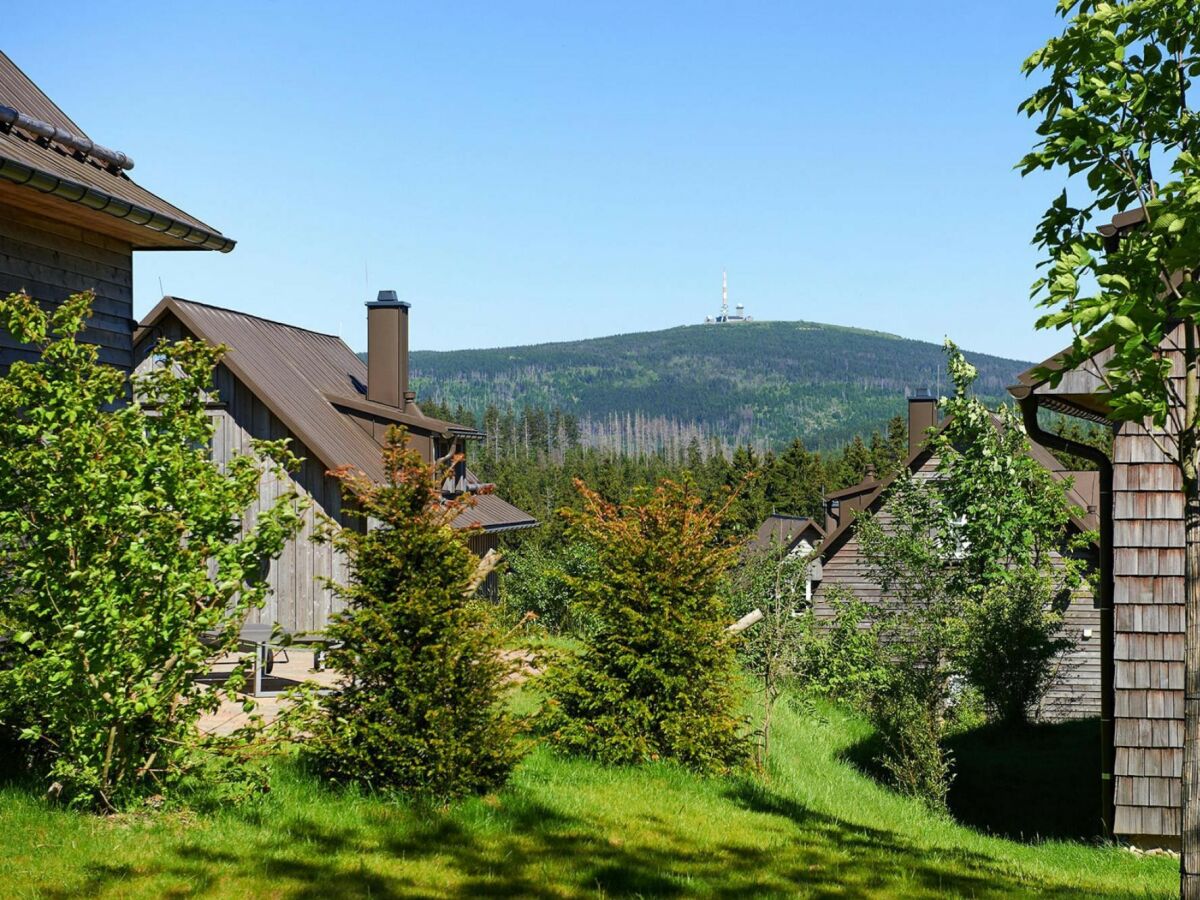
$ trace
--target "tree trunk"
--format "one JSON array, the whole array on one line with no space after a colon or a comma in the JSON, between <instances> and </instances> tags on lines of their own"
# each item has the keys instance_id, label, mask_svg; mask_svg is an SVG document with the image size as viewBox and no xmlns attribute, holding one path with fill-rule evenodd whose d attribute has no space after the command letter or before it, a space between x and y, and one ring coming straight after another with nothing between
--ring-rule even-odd
<instances>
[{"instance_id":1,"label":"tree trunk","mask_svg":"<svg viewBox=\"0 0 1200 900\"><path fill-rule=\"evenodd\" d=\"M1185 578L1186 618L1184 736L1182 780L1182 822L1181 897L1185 900L1200 900L1200 760L1200 491L1193 464L1190 480L1185 473L1185 533L1186 537Z\"/></svg>"},{"instance_id":2,"label":"tree trunk","mask_svg":"<svg viewBox=\"0 0 1200 900\"><path fill-rule=\"evenodd\" d=\"M1198 416L1200 409L1200 379L1196 327L1192 320L1184 322L1185 349L1184 419L1178 427L1177 447L1185 499L1185 613L1186 619L1184 736L1181 801L1182 806L1181 897L1185 900L1200 900L1200 475L1197 456Z\"/></svg>"}]
</instances>

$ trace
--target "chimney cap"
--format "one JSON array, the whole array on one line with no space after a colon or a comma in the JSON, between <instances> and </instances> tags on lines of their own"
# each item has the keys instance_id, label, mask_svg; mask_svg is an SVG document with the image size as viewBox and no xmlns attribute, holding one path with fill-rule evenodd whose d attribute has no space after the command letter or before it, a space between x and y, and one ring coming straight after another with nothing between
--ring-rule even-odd
<instances>
[{"instance_id":1,"label":"chimney cap","mask_svg":"<svg viewBox=\"0 0 1200 900\"><path fill-rule=\"evenodd\" d=\"M411 303L399 300L396 291L392 290L380 290L375 301L369 301L365 304L368 308L381 307L398 307L406 309L411 308Z\"/></svg>"},{"instance_id":2,"label":"chimney cap","mask_svg":"<svg viewBox=\"0 0 1200 900\"><path fill-rule=\"evenodd\" d=\"M910 402L917 401L930 401L935 399L928 388L918 388L913 391L912 395L908 398Z\"/></svg>"}]
</instances>

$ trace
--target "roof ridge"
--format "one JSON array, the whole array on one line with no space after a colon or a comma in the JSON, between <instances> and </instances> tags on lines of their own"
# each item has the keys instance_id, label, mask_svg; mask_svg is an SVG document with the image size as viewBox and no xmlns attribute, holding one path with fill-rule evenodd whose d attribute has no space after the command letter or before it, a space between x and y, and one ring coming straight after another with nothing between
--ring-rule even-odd
<instances>
[{"instance_id":1,"label":"roof ridge","mask_svg":"<svg viewBox=\"0 0 1200 900\"><path fill-rule=\"evenodd\" d=\"M248 318L296 331L300 331L324 337L331 338L342 343L351 353L355 353L340 336L310 328L296 325L256 314L242 311L201 301L197 301L175 295L167 294L163 298L179 303L210 309Z\"/></svg>"},{"instance_id":2,"label":"roof ridge","mask_svg":"<svg viewBox=\"0 0 1200 900\"><path fill-rule=\"evenodd\" d=\"M82 137L91 140L90 135L83 129L44 91L38 85L28 74L24 69L2 50L0 50L0 57L18 74L22 77L30 88L34 91L71 126L69 130Z\"/></svg>"}]
</instances>

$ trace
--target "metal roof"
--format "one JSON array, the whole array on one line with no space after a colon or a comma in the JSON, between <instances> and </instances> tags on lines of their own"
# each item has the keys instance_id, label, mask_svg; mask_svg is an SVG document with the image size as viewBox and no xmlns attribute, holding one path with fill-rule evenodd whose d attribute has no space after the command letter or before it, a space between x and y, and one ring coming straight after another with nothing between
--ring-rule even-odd
<instances>
[{"instance_id":1,"label":"metal roof","mask_svg":"<svg viewBox=\"0 0 1200 900\"><path fill-rule=\"evenodd\" d=\"M474 496L474 505L460 513L454 524L463 527L478 525L488 532L498 532L538 526L539 522L531 516L492 493L481 493Z\"/></svg>"},{"instance_id":2,"label":"metal roof","mask_svg":"<svg viewBox=\"0 0 1200 900\"><path fill-rule=\"evenodd\" d=\"M379 443L344 410L353 409L404 425L416 434L460 436L469 429L423 415L414 403L415 412L407 412L364 400L368 368L340 338L236 311L167 296L143 319L135 336L135 345L166 315L173 315L191 334L212 344L225 344L229 349L222 363L329 469L350 465L377 482L385 479ZM535 526L536 520L492 494L480 494L475 508L464 512L457 523L465 527L477 520L489 531Z\"/></svg>"},{"instance_id":3,"label":"metal roof","mask_svg":"<svg viewBox=\"0 0 1200 900\"><path fill-rule=\"evenodd\" d=\"M768 549L773 545L787 547L789 550L810 531L814 533L815 538L819 539L824 536L824 531L812 518L772 514L761 523L755 536L748 543L748 547L754 550Z\"/></svg>"},{"instance_id":4,"label":"metal roof","mask_svg":"<svg viewBox=\"0 0 1200 900\"><path fill-rule=\"evenodd\" d=\"M122 169L82 152L74 141L48 139L18 122L0 127L0 179L98 211L135 225L134 234L145 233L145 245L134 241L135 248L168 246L229 251L236 242L132 181ZM0 51L0 105L90 142L90 138L4 54Z\"/></svg>"}]
</instances>

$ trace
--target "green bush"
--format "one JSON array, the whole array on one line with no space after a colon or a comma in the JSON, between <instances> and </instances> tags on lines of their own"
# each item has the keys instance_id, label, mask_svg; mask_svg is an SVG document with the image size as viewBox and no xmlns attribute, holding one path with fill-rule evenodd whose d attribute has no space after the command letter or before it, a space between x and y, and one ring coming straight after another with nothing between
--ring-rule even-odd
<instances>
[{"instance_id":1,"label":"green bush","mask_svg":"<svg viewBox=\"0 0 1200 900\"><path fill-rule=\"evenodd\" d=\"M239 792L262 771L243 764L238 741L201 738L195 725L204 712L216 709L223 692L196 684L213 655L233 649L246 613L264 600L266 561L278 554L300 523L296 496L287 492L244 528L243 512L259 499L260 478L293 461L281 443L257 443L255 455L236 456L222 468L208 457L212 431L205 405L221 350L193 341L160 345L162 366L137 379L99 361L96 347L77 340L90 314L91 294L73 296L48 316L26 295L0 300L0 326L41 352L37 362L16 361L0 380L0 581L4 586L0 633L8 637L0 664L0 728L19 735L28 764L64 801L110 811L190 782ZM237 688L246 674L238 671L226 687Z\"/></svg>"},{"instance_id":2,"label":"green bush","mask_svg":"<svg viewBox=\"0 0 1200 900\"><path fill-rule=\"evenodd\" d=\"M878 628L872 621L873 609L842 586L836 586L829 592L828 601L834 612L833 619L818 624L810 612L806 617L805 637L801 650L802 685L805 690L865 708L868 700L879 690L886 672L886 659L879 639Z\"/></svg>"},{"instance_id":3,"label":"green bush","mask_svg":"<svg viewBox=\"0 0 1200 900\"><path fill-rule=\"evenodd\" d=\"M946 721L946 708L942 700L938 673L925 668L901 665L889 668L879 688L870 695L867 708L882 748L878 760L901 792L920 799L934 809L944 809L952 778L951 760L942 744Z\"/></svg>"},{"instance_id":4,"label":"green bush","mask_svg":"<svg viewBox=\"0 0 1200 900\"><path fill-rule=\"evenodd\" d=\"M703 504L689 484L664 481L654 491L639 491L619 508L579 483L584 503L581 512L565 512L572 537L588 544L596 554L598 574L570 581L595 624L581 653L553 667L543 682L549 696L540 723L553 745L617 764L668 758L700 770L723 771L746 761L748 750L744 720L737 715L735 642L725 632L730 616L718 588L738 548L719 544L717 536L723 510Z\"/></svg>"},{"instance_id":5,"label":"green bush","mask_svg":"<svg viewBox=\"0 0 1200 900\"><path fill-rule=\"evenodd\" d=\"M468 548L469 529L455 529L451 523L472 501L466 496L446 501L440 489L447 472L424 463L417 451L407 447L404 429L392 428L383 454L388 481L377 485L359 473L339 471L349 506L361 517L379 523L367 529L339 528L331 539L348 557L349 584L334 586L348 607L335 617L325 634L334 644L328 662L347 679L339 690L292 714L306 736L302 747L321 772L331 779L440 800L487 791L503 783L518 759L513 722L505 708L504 680L509 668L503 659L490 605L475 598L477 589L495 565L495 557L476 558Z\"/></svg>"},{"instance_id":6,"label":"green bush","mask_svg":"<svg viewBox=\"0 0 1200 900\"><path fill-rule=\"evenodd\" d=\"M941 743L953 694L953 658L962 598L954 590L956 544L940 493L927 483L904 473L891 485L886 504L887 516L865 515L859 524L858 537L869 578L880 585L887 600L870 607L869 620L878 647L863 673L864 704L881 739L880 762L903 791L920 797L933 808L943 807L950 782L950 764ZM866 653L868 645L860 645L857 651ZM843 628L851 628L848 616Z\"/></svg>"},{"instance_id":7,"label":"green bush","mask_svg":"<svg viewBox=\"0 0 1200 900\"><path fill-rule=\"evenodd\" d=\"M585 634L589 628L589 619L577 599L574 585L581 580L594 579L598 573L596 555L588 545L580 542L569 542L556 549L529 544L507 558L507 569L501 581L502 589L501 601L505 617L511 623L521 622L530 612L536 616L538 624L552 634Z\"/></svg>"},{"instance_id":8,"label":"green bush","mask_svg":"<svg viewBox=\"0 0 1200 900\"><path fill-rule=\"evenodd\" d=\"M1062 610L1071 597L1052 573L1026 567L1006 573L1006 577L989 585L977 601L965 605L960 623L961 631L955 645L959 667L978 691L989 715L993 720L1009 724L1023 724L1044 695L1054 676L1054 661L1074 643L1059 633L1063 621Z\"/></svg>"}]
</instances>

